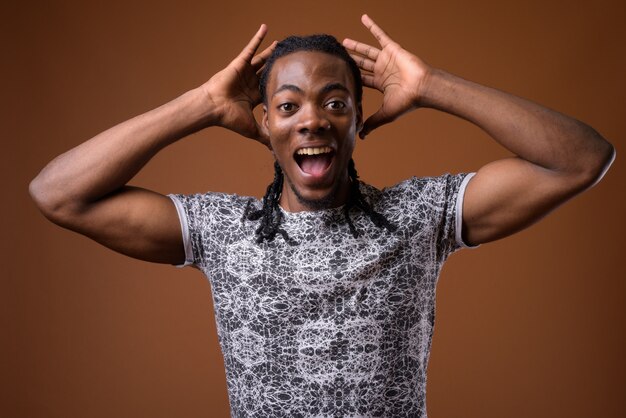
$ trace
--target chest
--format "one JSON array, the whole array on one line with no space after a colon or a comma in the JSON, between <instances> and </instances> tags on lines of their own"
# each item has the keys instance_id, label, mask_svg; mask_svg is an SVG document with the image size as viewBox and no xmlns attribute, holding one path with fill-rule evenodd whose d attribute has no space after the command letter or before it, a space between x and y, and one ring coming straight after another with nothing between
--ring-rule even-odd
<instances>
[{"instance_id":1,"label":"chest","mask_svg":"<svg viewBox=\"0 0 626 418\"><path fill-rule=\"evenodd\" d=\"M315 239L305 240L300 236L299 245L260 245L249 239L237 240L226 246L213 257L214 262L206 273L211 282L217 322L227 327L243 324L255 324L266 333L281 333L288 329L312 322L327 321L338 324L366 319L378 322L395 321L401 317L415 317L421 306L429 305L434 293L434 269L429 266L431 257L427 249L416 249L400 234L393 235L381 232L361 239L346 238L346 234L320 234Z\"/></svg>"}]
</instances>

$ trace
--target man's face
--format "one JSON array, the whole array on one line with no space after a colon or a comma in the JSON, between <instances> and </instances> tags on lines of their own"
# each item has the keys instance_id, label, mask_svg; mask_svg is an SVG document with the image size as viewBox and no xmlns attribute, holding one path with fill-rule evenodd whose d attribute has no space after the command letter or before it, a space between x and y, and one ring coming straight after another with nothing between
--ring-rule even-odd
<instances>
[{"instance_id":1,"label":"man's face","mask_svg":"<svg viewBox=\"0 0 626 418\"><path fill-rule=\"evenodd\" d=\"M346 202L349 191L348 163L353 153L356 133L361 124L362 116L360 104L356 103L354 81L348 65L338 57L320 52L301 51L284 56L274 62L266 88L267 103L264 107L263 125L269 135L272 150L286 177L280 203L286 210L293 211L311 210L338 206Z\"/></svg>"}]
</instances>

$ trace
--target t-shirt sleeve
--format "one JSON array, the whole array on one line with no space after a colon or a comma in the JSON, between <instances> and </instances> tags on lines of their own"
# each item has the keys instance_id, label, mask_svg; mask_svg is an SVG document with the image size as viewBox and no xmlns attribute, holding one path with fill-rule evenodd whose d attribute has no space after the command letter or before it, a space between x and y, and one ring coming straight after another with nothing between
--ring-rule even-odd
<instances>
[{"instance_id":1,"label":"t-shirt sleeve","mask_svg":"<svg viewBox=\"0 0 626 418\"><path fill-rule=\"evenodd\" d=\"M187 195L181 194L172 194L168 195L175 205L179 217L185 254L185 262L178 267L182 267L191 265L201 269L208 266L214 262L217 255L216 251L232 233L240 233L238 228L242 228L242 217L250 202L250 198L215 192Z\"/></svg>"},{"instance_id":2,"label":"t-shirt sleeve","mask_svg":"<svg viewBox=\"0 0 626 418\"><path fill-rule=\"evenodd\" d=\"M188 196L169 194L168 196L174 204L177 211L181 227L182 239L184 247L185 257L184 263L176 266L180 268L194 264L196 259L194 256L193 245L191 241L190 226L188 211L189 211L190 207Z\"/></svg>"},{"instance_id":3,"label":"t-shirt sleeve","mask_svg":"<svg viewBox=\"0 0 626 418\"><path fill-rule=\"evenodd\" d=\"M441 189L442 193L439 199L441 205L440 220L437 239L437 252L440 260L445 260L447 256L461 248L475 248L479 246L470 246L464 242L462 237L463 213L463 204L466 188L469 182L476 173L462 173L454 175L445 175L439 178L443 183Z\"/></svg>"},{"instance_id":4,"label":"t-shirt sleeve","mask_svg":"<svg viewBox=\"0 0 626 418\"><path fill-rule=\"evenodd\" d=\"M215 220L215 214L219 209L224 198L220 193L205 193L188 195L178 194L171 194L167 196L174 202L179 217L185 254L185 262L177 267L193 266L199 268L203 267L207 258L208 250L205 246L208 236L214 228Z\"/></svg>"}]
</instances>

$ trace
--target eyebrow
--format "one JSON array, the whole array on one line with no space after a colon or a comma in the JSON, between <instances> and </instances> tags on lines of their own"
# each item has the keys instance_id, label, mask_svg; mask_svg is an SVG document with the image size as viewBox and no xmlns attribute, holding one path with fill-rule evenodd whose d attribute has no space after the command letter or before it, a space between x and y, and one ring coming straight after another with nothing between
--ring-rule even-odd
<instances>
[{"instance_id":1,"label":"eyebrow","mask_svg":"<svg viewBox=\"0 0 626 418\"><path fill-rule=\"evenodd\" d=\"M321 90L321 94L325 94L331 91L336 90L340 90L345 92L350 93L347 87L340 83L331 83L324 86ZM272 98L274 96L282 91L287 90L295 92L300 94L304 93L302 89L295 85L291 84L283 84L273 93Z\"/></svg>"},{"instance_id":2,"label":"eyebrow","mask_svg":"<svg viewBox=\"0 0 626 418\"><path fill-rule=\"evenodd\" d=\"M292 91L298 93L303 93L302 89L294 85L290 84L284 84L278 88L273 94L272 97L274 97L274 96L282 91L287 90Z\"/></svg>"},{"instance_id":3,"label":"eyebrow","mask_svg":"<svg viewBox=\"0 0 626 418\"><path fill-rule=\"evenodd\" d=\"M343 91L347 93L351 93L350 92L347 87L340 83L331 83L327 85L321 90L322 95L323 94L324 94L334 90L339 90Z\"/></svg>"}]
</instances>

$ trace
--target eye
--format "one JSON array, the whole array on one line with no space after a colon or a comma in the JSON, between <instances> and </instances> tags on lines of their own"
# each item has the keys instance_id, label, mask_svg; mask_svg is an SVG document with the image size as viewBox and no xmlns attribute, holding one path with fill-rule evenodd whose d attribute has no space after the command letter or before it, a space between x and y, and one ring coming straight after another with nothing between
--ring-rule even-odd
<instances>
[{"instance_id":1,"label":"eye","mask_svg":"<svg viewBox=\"0 0 626 418\"><path fill-rule=\"evenodd\" d=\"M340 110L345 108L346 106L346 104L342 101L338 100L334 100L329 102L326 104L326 107L332 110Z\"/></svg>"},{"instance_id":2,"label":"eye","mask_svg":"<svg viewBox=\"0 0 626 418\"><path fill-rule=\"evenodd\" d=\"M297 110L297 106L296 104L287 102L288 103L283 103L278 106L278 110L280 111L289 113L294 111Z\"/></svg>"}]
</instances>

